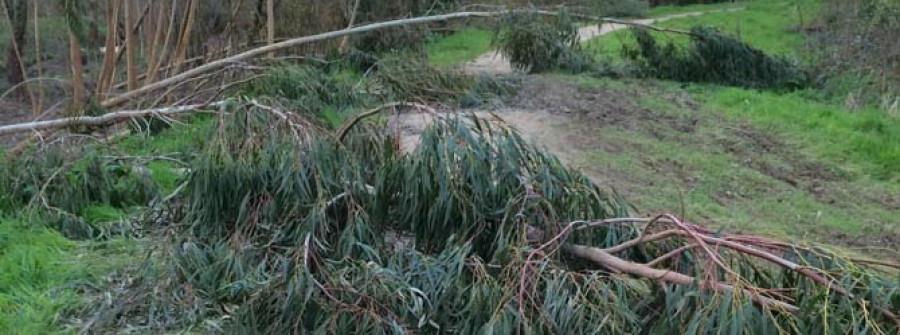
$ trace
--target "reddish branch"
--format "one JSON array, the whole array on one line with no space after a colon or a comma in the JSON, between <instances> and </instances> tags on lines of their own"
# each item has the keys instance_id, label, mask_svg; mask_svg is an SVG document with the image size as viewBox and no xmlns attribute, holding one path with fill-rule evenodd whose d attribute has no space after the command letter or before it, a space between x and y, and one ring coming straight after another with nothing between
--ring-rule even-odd
<instances>
[{"instance_id":1,"label":"reddish branch","mask_svg":"<svg viewBox=\"0 0 900 335\"><path fill-rule=\"evenodd\" d=\"M584 229L592 227L609 226L626 223L646 223L641 236L612 247L604 249L573 245L566 246L565 250L579 257L587 259L617 272L622 272L641 277L654 279L682 285L692 285L699 282L701 287L717 291L733 292L735 287L719 281L711 280L702 280L673 271L653 268L657 265L690 249L702 248L706 256L724 270L732 274L734 279L740 283L740 277L725 265L718 253L712 251L709 246L722 247L772 263L801 275L816 283L850 299L868 303L825 275L820 270L795 263L765 250L809 250L797 246L753 236L719 236L710 230L700 226L682 221L670 214L665 214L652 219L632 218L612 219L596 222L581 224L578 229ZM677 236L684 237L686 241L692 242L667 253L646 264L640 264L627 261L612 255L635 247L671 238ZM788 302L789 298L781 294L774 294L773 291L751 286L739 290L758 304L796 313L797 307ZM893 312L881 306L872 305L873 308L890 320L900 325L900 318ZM648 233L654 224L667 225L667 229L652 233ZM868 261L871 263L892 266L892 262ZM765 292L768 296L778 296L780 300L761 295Z\"/></svg>"}]
</instances>

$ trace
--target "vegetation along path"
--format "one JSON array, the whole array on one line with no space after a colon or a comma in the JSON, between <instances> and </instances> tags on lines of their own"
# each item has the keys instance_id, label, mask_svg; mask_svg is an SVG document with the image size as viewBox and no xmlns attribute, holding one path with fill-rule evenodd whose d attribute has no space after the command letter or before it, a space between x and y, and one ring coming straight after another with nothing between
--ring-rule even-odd
<instances>
[{"instance_id":1,"label":"vegetation along path","mask_svg":"<svg viewBox=\"0 0 900 335\"><path fill-rule=\"evenodd\" d=\"M482 54L474 60L465 64L464 69L470 73L485 73L504 74L513 72L513 68L509 62L503 57L499 51L494 50L490 52ZM581 41L586 41L617 31L631 27L625 24L610 23L606 24L585 26L579 29L579 37ZM699 16L711 13L742 11L744 7L738 7L727 9L707 11L697 11L682 13L671 14L653 18L634 20L630 22L641 25L650 25L674 19Z\"/></svg>"}]
</instances>

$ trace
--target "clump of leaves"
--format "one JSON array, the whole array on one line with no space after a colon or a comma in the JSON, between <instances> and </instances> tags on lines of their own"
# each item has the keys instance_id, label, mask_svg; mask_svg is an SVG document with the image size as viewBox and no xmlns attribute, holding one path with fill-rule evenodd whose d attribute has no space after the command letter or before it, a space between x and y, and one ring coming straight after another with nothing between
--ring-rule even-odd
<instances>
[{"instance_id":1,"label":"clump of leaves","mask_svg":"<svg viewBox=\"0 0 900 335\"><path fill-rule=\"evenodd\" d=\"M110 233L95 220L84 220L97 205L103 205L118 209L125 209L134 206L145 206L160 195L160 188L143 164L127 159L118 159L99 149L73 150L67 146L51 144L38 149L36 153L25 155L0 165L0 211L11 213L29 211L41 214L67 237L77 239L94 238Z\"/></svg>"},{"instance_id":2,"label":"clump of leaves","mask_svg":"<svg viewBox=\"0 0 900 335\"><path fill-rule=\"evenodd\" d=\"M639 28L632 29L636 42L635 46L626 46L623 50L624 57L635 63L640 73L649 77L686 82L702 82L758 89L795 89L807 86L810 82L807 73L796 61L786 57L770 55L735 38L721 33L712 28L695 27L690 30L690 43L685 48L670 41L662 45L648 30Z\"/></svg>"},{"instance_id":3,"label":"clump of leaves","mask_svg":"<svg viewBox=\"0 0 900 335\"><path fill-rule=\"evenodd\" d=\"M359 84L361 78L350 71L342 71L340 67L329 68L313 65L285 65L273 67L259 78L243 86L240 90L241 94L248 97L275 97L288 102L290 106L314 116L326 108L330 108L340 110L368 103L367 92Z\"/></svg>"},{"instance_id":4,"label":"clump of leaves","mask_svg":"<svg viewBox=\"0 0 900 335\"><path fill-rule=\"evenodd\" d=\"M512 92L512 86L500 79L485 75L473 76L456 69L446 69L433 67L424 60L411 59L394 55L383 58L377 65L373 80L386 90L385 94L388 100L438 102L455 102L467 107L477 105L490 98L507 94Z\"/></svg>"},{"instance_id":5,"label":"clump of leaves","mask_svg":"<svg viewBox=\"0 0 900 335\"><path fill-rule=\"evenodd\" d=\"M497 47L515 68L533 73L537 73L558 70L575 73L589 71L594 68L594 59L581 49L578 31L578 25L567 15L563 14L550 18L530 13L516 13L505 17L498 26L492 43Z\"/></svg>"}]
</instances>

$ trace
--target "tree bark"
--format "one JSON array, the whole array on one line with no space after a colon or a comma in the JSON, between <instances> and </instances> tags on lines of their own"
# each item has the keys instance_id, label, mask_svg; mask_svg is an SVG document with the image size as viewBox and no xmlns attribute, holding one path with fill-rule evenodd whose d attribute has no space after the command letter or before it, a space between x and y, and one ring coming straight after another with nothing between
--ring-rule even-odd
<instances>
[{"instance_id":1,"label":"tree bark","mask_svg":"<svg viewBox=\"0 0 900 335\"><path fill-rule=\"evenodd\" d=\"M135 62L136 53L134 40L135 12L135 0L125 0L124 8L125 12L125 30L125 39L127 74L128 89L129 91L137 88L138 82L138 75Z\"/></svg>"},{"instance_id":2,"label":"tree bark","mask_svg":"<svg viewBox=\"0 0 900 335\"><path fill-rule=\"evenodd\" d=\"M141 117L171 115L194 112L207 108L218 108L230 102L227 100L205 104L201 104L154 109L125 111L114 112L94 117L71 117L52 120L32 122L2 126L0 126L0 136L4 135L53 129L65 128L75 126L101 126Z\"/></svg>"},{"instance_id":3,"label":"tree bark","mask_svg":"<svg viewBox=\"0 0 900 335\"><path fill-rule=\"evenodd\" d=\"M70 67L72 74L73 83L72 98L72 108L74 112L82 109L84 102L84 90L83 67L83 63L82 54L80 48L80 44L75 34L70 29L69 34Z\"/></svg>"},{"instance_id":4,"label":"tree bark","mask_svg":"<svg viewBox=\"0 0 900 335\"><path fill-rule=\"evenodd\" d=\"M274 0L266 0L267 29L267 44L271 45L275 43L275 21L274 4ZM268 56L271 58L275 58L275 52L271 52Z\"/></svg>"},{"instance_id":5,"label":"tree bark","mask_svg":"<svg viewBox=\"0 0 900 335\"><path fill-rule=\"evenodd\" d=\"M107 0L106 13L106 19L107 29L105 41L105 51L103 65L98 81L96 96L101 100L105 99L114 77L117 57L116 49L118 40L118 28L119 6L118 0Z\"/></svg>"}]
</instances>

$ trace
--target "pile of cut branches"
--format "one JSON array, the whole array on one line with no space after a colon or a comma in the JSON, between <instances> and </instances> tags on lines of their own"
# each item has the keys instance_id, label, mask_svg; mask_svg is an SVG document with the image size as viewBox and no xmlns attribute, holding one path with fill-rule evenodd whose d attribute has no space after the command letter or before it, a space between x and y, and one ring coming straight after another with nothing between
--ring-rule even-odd
<instances>
[{"instance_id":1,"label":"pile of cut branches","mask_svg":"<svg viewBox=\"0 0 900 335\"><path fill-rule=\"evenodd\" d=\"M894 333L900 330L896 313L900 306L897 280L888 279L890 263L847 259L831 252L751 236L722 234L668 215L647 219L628 218L628 204L525 141L512 129L473 118L440 118L422 135L420 145L411 153L398 152L394 137L367 123L345 128L340 139L322 131L299 132L286 118L253 107L223 116L213 138L189 177L184 193L168 205L169 228L162 237L165 241L125 288L100 295L78 319L92 321L79 325L95 332L126 327L151 331L200 329L247 333L514 333L704 333L734 330L749 333Z\"/></svg>"},{"instance_id":2,"label":"pile of cut branches","mask_svg":"<svg viewBox=\"0 0 900 335\"><path fill-rule=\"evenodd\" d=\"M626 45L623 51L624 57L634 62L642 74L649 77L686 82L701 82L760 89L795 89L804 87L809 84L808 74L797 62L787 57L770 55L734 37L723 34L711 28L695 27L689 32L690 42L688 46L681 46L671 41L661 45L648 29L637 27L632 29L637 45Z\"/></svg>"}]
</instances>

